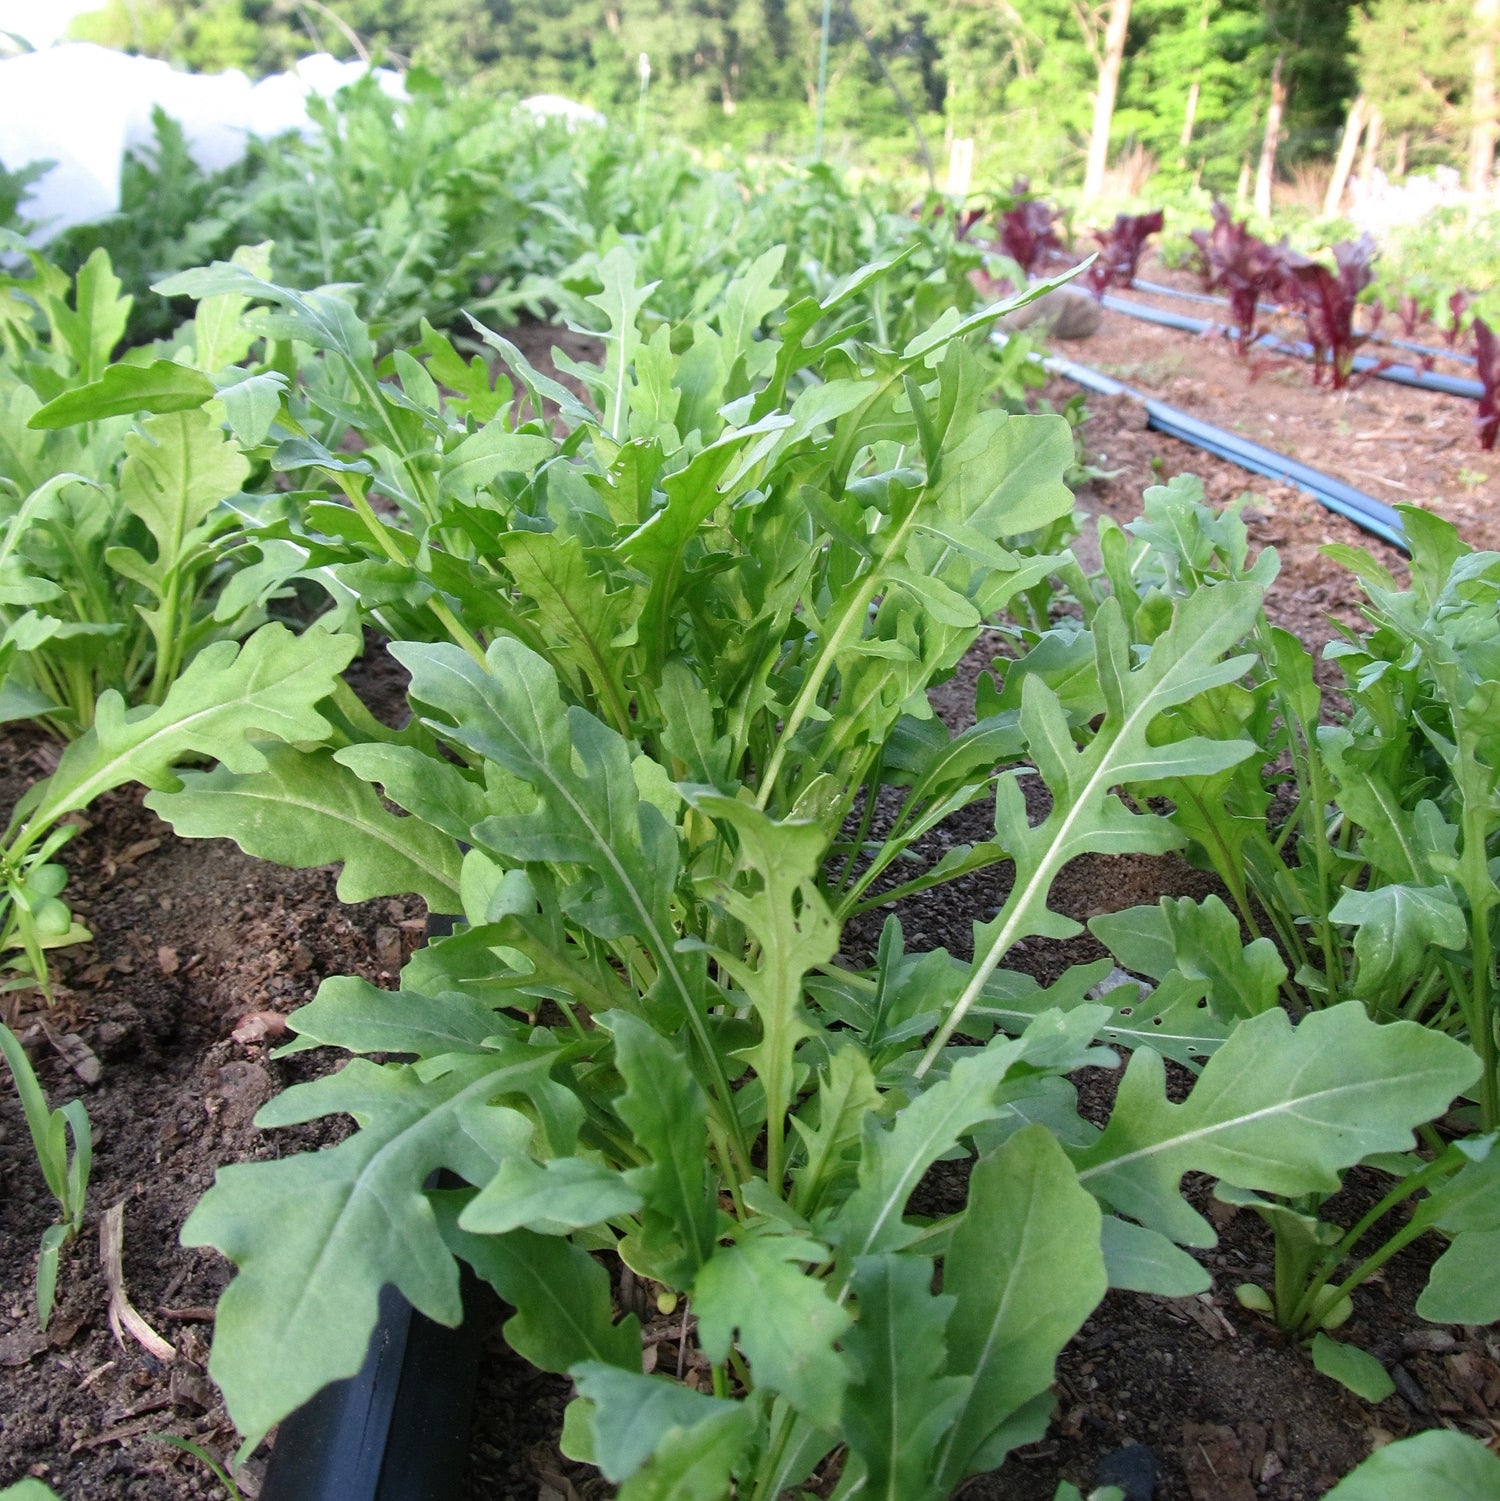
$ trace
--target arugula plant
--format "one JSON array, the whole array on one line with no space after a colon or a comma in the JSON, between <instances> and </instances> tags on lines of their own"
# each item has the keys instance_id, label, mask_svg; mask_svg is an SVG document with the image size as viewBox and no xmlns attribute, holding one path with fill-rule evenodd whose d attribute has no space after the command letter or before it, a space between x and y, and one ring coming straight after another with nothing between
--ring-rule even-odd
<instances>
[{"instance_id":1,"label":"arugula plant","mask_svg":"<svg viewBox=\"0 0 1500 1501\"><path fill-rule=\"evenodd\" d=\"M262 326L322 352L278 418L276 463L333 483L344 503L308 497L297 524L266 528L266 542L398 640L450 639L477 658L500 635L522 641L553 667L569 696L681 777L756 780L760 805L777 814L803 804L838 822L862 791L884 780L881 730L904 711L932 727L922 687L952 669L981 620L1070 559L1038 556L1028 540L1072 511L1061 474L1073 453L1064 422L977 409L988 366L966 341L992 322L993 309L963 320L952 312L896 353L852 341L864 295L888 268L872 266L822 299L800 298L764 333L788 295L775 282L781 256L772 251L743 268L673 352L674 330L641 331L651 287L638 285L632 255L620 246L601 264L609 284L593 301L609 325L603 366L559 360L592 395L594 406L535 371L506 339L485 331L524 393L517 409L509 383L429 329L425 365L402 352L389 364L399 383L382 379L367 332L347 304L328 293L294 293L234 267L219 267L169 284L196 295L247 295L272 302ZM960 771L920 779L922 805L981 795L984 780ZM355 419L366 445L357 458L331 452L322 436ZM947 736L927 733L902 777L946 755ZM1008 549L988 534L1001 524L1024 545ZM395 506L399 520L374 509L377 495Z\"/></svg>"},{"instance_id":2,"label":"arugula plant","mask_svg":"<svg viewBox=\"0 0 1500 1501\"><path fill-rule=\"evenodd\" d=\"M0 437L0 719L33 718L65 740L89 729L100 692L112 688L131 701L160 702L193 654L210 641L240 637L265 619L263 597L244 598L227 609L220 590L250 502L242 492L252 470L244 436L246 399L258 380L235 366L249 348L232 331L240 306L224 302L204 304L179 360L143 352L110 364L110 354L124 334L131 304L103 251L95 251L73 282L33 252L30 277L1 281ZM225 431L225 411L238 423Z\"/></svg>"},{"instance_id":3,"label":"arugula plant","mask_svg":"<svg viewBox=\"0 0 1500 1501\"><path fill-rule=\"evenodd\" d=\"M1242 739L1256 751L1201 787L1167 785L1174 823L1190 839L1190 850L1224 880L1239 919L1254 938L1272 937L1289 964L1282 998L1296 1010L1359 999L1377 1019L1411 1018L1468 1040L1483 1063L1476 1122L1487 1132L1500 1123L1500 1088L1495 1043L1497 907L1492 854L1497 841L1495 715L1500 557L1468 548L1449 524L1415 507L1400 508L1412 550L1411 586L1405 590L1363 549L1335 545L1328 554L1355 571L1368 598L1366 631L1343 631L1324 653L1342 668L1347 712L1326 705L1307 652L1294 637L1259 618L1251 635L1259 655L1246 680L1205 698L1163 736L1208 732ZM1216 580L1274 578L1274 553L1250 561L1246 531L1233 507L1217 515L1204 505L1198 481L1180 477L1146 493L1145 516L1122 532L1109 524L1100 529L1108 588L1136 612L1137 635L1149 639L1172 598ZM1053 676L1069 671L1068 660L1057 655ZM1088 712L1086 684L1075 713Z\"/></svg>"},{"instance_id":4,"label":"arugula plant","mask_svg":"<svg viewBox=\"0 0 1500 1501\"><path fill-rule=\"evenodd\" d=\"M566 705L556 673L517 641L497 640L482 666L454 645L399 646L430 753L393 740L384 751L276 752L262 775L201 774L150 804L184 834L231 834L251 850L297 864L341 852L330 839L314 849L307 810L327 805L337 767L360 768L441 841L469 925L414 957L393 996L354 979L330 980L295 1019L300 1045L416 1055L414 1064L357 1062L266 1107L264 1126L353 1111L361 1129L329 1151L226 1169L183 1231L188 1244L216 1244L242 1268L219 1309L213 1369L239 1426L254 1435L362 1360L382 1284L392 1281L434 1318L458 1319L456 1255L470 1262L517 1310L508 1337L527 1359L574 1375L581 1396L566 1443L636 1495L691 1466L714 1496L737 1474L743 1495L776 1497L840 1443L881 1494L940 1497L1044 1425L1053 1359L1109 1284L1188 1292L1206 1285L1201 1269L1173 1243L1212 1244L1212 1230L1174 1191L1191 1168L1271 1192L1329 1191L1352 1160L1410 1145L1410 1128L1474 1078L1470 1050L1413 1024L1376 1025L1355 1005L1318 1013L1294 1030L1278 1008L1243 1023L1208 1061L1185 1104L1168 1103L1159 1054L1140 1046L1103 1134L1078 1119L1063 1074L1111 1058L1090 1046L1109 1009L1080 1003L1098 965L1044 993L999 966L1021 935L1072 930L1044 901L1060 863L1084 851L1160 847L1170 828L1109 798L1112 772L1141 753L1151 710L1241 667L1218 652L1256 597L1204 591L1140 669L1122 671L1120 709L1092 747L1058 746L1061 709L1037 680L1028 694L1027 750L1048 768L1056 812L1038 828L1001 824L1016 846L1017 893L984 930L973 966L928 954L904 973L850 974L834 966L840 928L817 883L829 833L815 822L771 819L746 795L679 783L586 710ZM701 1347L715 1366L712 1397L642 1373L635 1321L613 1322L601 1248L691 1301ZM907 1219L906 1204L929 1164L969 1138L980 1145L965 1211L933 1225ZM361 893L411 888L391 853L413 845L370 797L371 835L342 844ZM474 1187L429 1194L422 1182L442 1166ZM1332 1129L1310 1135L1305 1123L1314 1100ZM1018 774L1002 779L1002 803L1020 804ZM1207 741L1189 753L1212 766L1224 752ZM1021 1035L983 1041L1003 1018Z\"/></svg>"},{"instance_id":5,"label":"arugula plant","mask_svg":"<svg viewBox=\"0 0 1500 1501\"><path fill-rule=\"evenodd\" d=\"M57 1203L61 1218L43 1233L37 1267L36 1294L39 1327L45 1332L53 1309L61 1252L82 1230L92 1158L92 1129L84 1104L76 1099L58 1109L50 1109L40 1084L18 1037L0 1022L0 1048L19 1096L37 1160L48 1188ZM70 1134L74 1150L67 1148Z\"/></svg>"},{"instance_id":6,"label":"arugula plant","mask_svg":"<svg viewBox=\"0 0 1500 1501\"><path fill-rule=\"evenodd\" d=\"M56 856L79 830L75 818L103 793L132 782L160 788L176 785L174 768L179 761L207 757L248 770L264 765L264 755L246 736L322 741L332 733L332 725L314 706L335 693L338 675L354 654L358 642L316 626L297 637L281 624L269 624L240 644L221 640L203 649L167 691L161 704L130 707L114 689L101 694L93 727L67 745L53 774L32 786L15 805L0 843L0 968L12 977L0 981L0 993L35 986L47 991L47 951L90 938L61 899L67 872Z\"/></svg>"},{"instance_id":7,"label":"arugula plant","mask_svg":"<svg viewBox=\"0 0 1500 1501\"><path fill-rule=\"evenodd\" d=\"M413 891L464 922L410 960L395 994L340 976L295 1016L296 1047L378 1054L280 1096L259 1117L267 1127L349 1112L359 1129L332 1149L226 1168L183 1230L187 1244L218 1246L240 1267L218 1310L212 1370L242 1431L256 1436L362 1360L386 1282L438 1320L460 1319L457 1260L469 1262L515 1308L506 1335L524 1357L577 1383L563 1442L631 1496L778 1497L843 1450L842 1494L940 1498L1044 1429L1055 1357L1110 1285L1180 1294L1208 1285L1185 1246L1212 1245L1212 1229L1176 1192L1190 1169L1259 1193L1330 1193L1353 1161L1412 1146L1411 1131L1473 1080L1473 1053L1446 1036L1338 1006L1293 1026L1280 1008L1173 1045L1202 1070L1185 1102L1169 1101L1152 1006L1130 1013L1083 999L1109 965L1082 966L1047 989L1006 965L1020 943L1079 931L1047 904L1057 873L1079 854L1168 850L1184 836L1118 788L1215 777L1254 751L1246 741L1192 735L1154 745L1158 725L1244 675L1261 592L1255 580L1223 580L1167 603L1152 641L1138 644L1119 600L1088 601L1087 645L1103 705L1082 725L1039 671L1017 672L1017 701L950 737L924 696L996 612L1073 562L1031 548L1069 513L1063 424L979 407L981 370L955 314L898 353L853 342L844 319L862 277L826 300L797 299L771 328L774 263L752 262L684 342L636 323L642 296L622 250L608 264L606 364L575 370L595 404L542 380L502 344L532 414L438 340L379 376L348 304L213 269L178 289L265 299L264 329L324 350L317 385L277 420L348 502L309 501L295 545L368 610L422 632L390 648L411 676L412 723L388 731L341 697L331 734L261 747L262 765L184 773L148 803L186 837L233 837L245 850L295 866L341 861L348 899ZM861 907L1004 859L1014 881L969 961L907 952L892 921L869 973L838 962L843 919ZM635 1318L615 1319L603 1250L689 1304L711 1391L643 1373ZM993 789L996 838L926 869L907 863L914 843L938 818ZM1104 1131L1078 1117L1067 1073L1116 1060L1098 1039L1138 1042ZM967 1150L975 1160L962 1212L924 1221L909 1202L932 1162ZM355 393L368 442L355 462L306 437L332 390ZM901 821L877 837L866 811L894 787ZM1033 824L1022 789L1039 777L1052 806ZM875 865L901 872L882 898L864 878ZM437 1168L468 1187L427 1190ZM1305 1130L1315 1100L1328 1130Z\"/></svg>"},{"instance_id":8,"label":"arugula plant","mask_svg":"<svg viewBox=\"0 0 1500 1501\"><path fill-rule=\"evenodd\" d=\"M1369 1164L1393 1180L1376 1204L1347 1229L1320 1218L1328 1195L1266 1196L1220 1183L1215 1194L1224 1202L1254 1210L1275 1232L1275 1263L1272 1287L1244 1283L1236 1292L1243 1306L1268 1314L1285 1331L1310 1341L1316 1367L1373 1402L1381 1400L1396 1388L1375 1356L1329 1337L1353 1312L1352 1294L1409 1243L1432 1231L1449 1242L1433 1266L1415 1309L1433 1322L1487 1324L1500 1317L1500 1300L1492 1277L1493 1255L1500 1242L1500 1156L1494 1154L1495 1133L1445 1144L1429 1131L1430 1152L1381 1156Z\"/></svg>"},{"instance_id":9,"label":"arugula plant","mask_svg":"<svg viewBox=\"0 0 1500 1501\"><path fill-rule=\"evenodd\" d=\"M94 253L71 288L67 278L35 254L30 277L3 285L0 363L0 610L0 720L33 719L64 740L89 739L106 705L164 709L200 654L232 643L262 624L281 578L262 569L233 577L247 521L264 502L244 492L255 462L265 472L261 446L284 376L238 366L250 347L237 325L245 303L232 297L205 300L175 359L141 356L110 364L110 354L123 333L130 306L102 251ZM32 788L0 837L0 965L14 976L5 987L48 984L47 950L88 938L61 898L65 870L54 858L78 827L67 819L89 800L59 806L49 782ZM238 257L245 266L263 262L264 254L249 250Z\"/></svg>"}]
</instances>

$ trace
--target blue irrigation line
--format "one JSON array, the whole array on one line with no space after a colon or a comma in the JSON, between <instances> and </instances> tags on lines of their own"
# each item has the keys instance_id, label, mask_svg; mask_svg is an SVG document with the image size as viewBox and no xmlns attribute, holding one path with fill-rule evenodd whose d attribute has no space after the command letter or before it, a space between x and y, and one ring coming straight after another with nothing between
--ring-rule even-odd
<instances>
[{"instance_id":1,"label":"blue irrigation line","mask_svg":"<svg viewBox=\"0 0 1500 1501\"><path fill-rule=\"evenodd\" d=\"M1470 366L1477 366L1477 358L1451 348L1432 346L1382 333L1377 329L1370 332L1367 337L1372 341L1432 358L1442 358ZM1132 288L1147 294L1193 302L1228 307L1228 298L1171 287L1137 278L1131 284ZM1257 311L1270 314L1286 313L1288 309L1276 303L1257 303Z\"/></svg>"},{"instance_id":2,"label":"blue irrigation line","mask_svg":"<svg viewBox=\"0 0 1500 1501\"><path fill-rule=\"evenodd\" d=\"M1480 381L1434 372L1425 372L1408 365L1391 365L1370 356L1355 355L1352 364L1354 371L1414 388L1476 400L1484 394ZM1211 321L1148 306L1106 293L1100 300L1106 309L1158 325L1197 334L1219 332L1232 337L1238 331ZM1263 349L1306 359L1313 358L1314 348L1305 341L1286 341L1268 333L1257 337L1254 343Z\"/></svg>"},{"instance_id":3,"label":"blue irrigation line","mask_svg":"<svg viewBox=\"0 0 1500 1501\"><path fill-rule=\"evenodd\" d=\"M1409 544L1398 513L1393 508L1338 479L1280 453L1208 423L1145 394L1108 375L1060 357L1042 358L1043 368L1098 394L1126 396L1142 404L1147 414L1149 426L1256 474L1294 486L1331 510L1401 550L1409 552Z\"/></svg>"}]
</instances>

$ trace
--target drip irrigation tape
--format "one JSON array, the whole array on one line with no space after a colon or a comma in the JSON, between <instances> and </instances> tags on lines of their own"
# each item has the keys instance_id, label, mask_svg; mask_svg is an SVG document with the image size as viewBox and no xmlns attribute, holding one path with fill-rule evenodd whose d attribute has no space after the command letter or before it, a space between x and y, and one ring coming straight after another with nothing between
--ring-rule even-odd
<instances>
[{"instance_id":1,"label":"drip irrigation tape","mask_svg":"<svg viewBox=\"0 0 1500 1501\"><path fill-rule=\"evenodd\" d=\"M1358 373L1369 373L1378 378L1423 390L1477 400L1484 392L1479 381L1435 372L1425 372L1408 365L1391 365L1369 356L1355 355L1352 368ZM1232 338L1238 331L1211 321L1148 306L1106 293L1100 300L1106 309L1161 326L1198 334L1220 333ZM1304 341L1287 341L1264 333L1253 342L1261 348L1306 359L1313 358L1313 347Z\"/></svg>"},{"instance_id":2,"label":"drip irrigation tape","mask_svg":"<svg viewBox=\"0 0 1500 1501\"><path fill-rule=\"evenodd\" d=\"M1101 372L1060 357L1046 357L1041 362L1044 368L1100 395L1124 395L1144 405L1151 427L1254 473L1295 486L1331 510L1354 522L1359 527L1406 552L1410 549L1399 515L1393 508L1343 482L1296 460L1205 422L1181 410L1150 397Z\"/></svg>"},{"instance_id":3,"label":"drip irrigation tape","mask_svg":"<svg viewBox=\"0 0 1500 1501\"><path fill-rule=\"evenodd\" d=\"M1470 366L1478 365L1476 358L1453 349L1428 345L1382 333L1378 329L1370 332L1368 336L1371 341L1425 356L1445 359ZM1222 307L1228 307L1228 299L1219 296L1175 288L1137 278L1131 285L1132 289L1151 295ZM1257 303L1257 311L1270 314L1286 313L1290 310L1277 303Z\"/></svg>"}]
</instances>

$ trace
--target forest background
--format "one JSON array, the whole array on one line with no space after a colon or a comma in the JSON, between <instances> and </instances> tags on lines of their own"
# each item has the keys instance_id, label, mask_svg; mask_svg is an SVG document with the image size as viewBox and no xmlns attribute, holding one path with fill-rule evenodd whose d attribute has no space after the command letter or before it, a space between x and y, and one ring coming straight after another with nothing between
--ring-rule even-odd
<instances>
[{"instance_id":1,"label":"forest background","mask_svg":"<svg viewBox=\"0 0 1500 1501\"><path fill-rule=\"evenodd\" d=\"M1471 188L1487 188L1496 152L1495 49L1500 0L325 0L110 0L72 24L72 36L160 56L199 70L239 66L254 75L277 69L310 50L369 55L503 93L559 92L619 116L700 145L791 154L812 146L821 67L826 70L825 139L835 155L876 161L917 160L919 139L940 165L953 138L973 138L976 183L1024 173L1053 188L1085 183L1087 197L1100 191L1106 160L1115 163L1114 189L1195 187L1244 197L1270 143L1273 174L1318 198L1341 142L1393 176L1445 164L1467 173ZM829 45L821 57L825 11Z\"/></svg>"}]
</instances>

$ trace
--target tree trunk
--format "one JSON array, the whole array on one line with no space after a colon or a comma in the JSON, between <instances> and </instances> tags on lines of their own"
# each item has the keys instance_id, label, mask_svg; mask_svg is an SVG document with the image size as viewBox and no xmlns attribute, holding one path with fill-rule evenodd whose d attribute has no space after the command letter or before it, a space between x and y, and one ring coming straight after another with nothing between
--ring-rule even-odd
<instances>
[{"instance_id":1,"label":"tree trunk","mask_svg":"<svg viewBox=\"0 0 1500 1501\"><path fill-rule=\"evenodd\" d=\"M1383 113L1377 109L1372 113L1367 127L1359 175L1361 184L1367 188L1372 179L1378 160L1378 153L1381 142L1383 126Z\"/></svg>"},{"instance_id":2,"label":"tree trunk","mask_svg":"<svg viewBox=\"0 0 1500 1501\"><path fill-rule=\"evenodd\" d=\"M1406 174L1410 135L1410 131L1401 131L1396 138L1395 156L1393 166L1393 179L1398 181L1404 179Z\"/></svg>"},{"instance_id":3,"label":"tree trunk","mask_svg":"<svg viewBox=\"0 0 1500 1501\"><path fill-rule=\"evenodd\" d=\"M1191 143L1201 91L1201 65L1194 73L1187 98L1184 122L1179 143L1185 152ZM1200 15L1200 33L1206 34L1209 22L1209 4L1205 3Z\"/></svg>"},{"instance_id":4,"label":"tree trunk","mask_svg":"<svg viewBox=\"0 0 1500 1501\"><path fill-rule=\"evenodd\" d=\"M1468 185L1471 192L1478 193L1486 190L1493 169L1497 134L1496 103L1496 33L1500 26L1500 0L1474 0L1475 45L1472 74L1471 107L1473 120L1471 128Z\"/></svg>"},{"instance_id":5,"label":"tree trunk","mask_svg":"<svg viewBox=\"0 0 1500 1501\"><path fill-rule=\"evenodd\" d=\"M1110 130L1130 18L1131 0L1112 0L1099 73L1090 143L1082 197L1085 202L1098 197L1102 189L1108 156Z\"/></svg>"},{"instance_id":6,"label":"tree trunk","mask_svg":"<svg viewBox=\"0 0 1500 1501\"><path fill-rule=\"evenodd\" d=\"M1185 150L1191 143L1196 114L1201 88L1200 81L1196 76L1190 86L1186 104L1185 117L1179 143Z\"/></svg>"},{"instance_id":7,"label":"tree trunk","mask_svg":"<svg viewBox=\"0 0 1500 1501\"><path fill-rule=\"evenodd\" d=\"M1275 164L1286 94L1282 73L1283 58L1279 53L1272 69L1270 99L1255 184L1254 201L1255 212L1263 218L1270 218L1272 204L1272 188L1275 172Z\"/></svg>"},{"instance_id":8,"label":"tree trunk","mask_svg":"<svg viewBox=\"0 0 1500 1501\"><path fill-rule=\"evenodd\" d=\"M1351 171L1365 119L1366 103L1365 96L1361 94L1350 104L1340 145L1328 186L1323 207L1324 217L1335 217L1339 212L1348 178Z\"/></svg>"},{"instance_id":9,"label":"tree trunk","mask_svg":"<svg viewBox=\"0 0 1500 1501\"><path fill-rule=\"evenodd\" d=\"M1236 211L1240 213L1244 212L1249 195L1251 178L1251 169L1248 155L1242 161L1238 179L1236 195Z\"/></svg>"}]
</instances>

